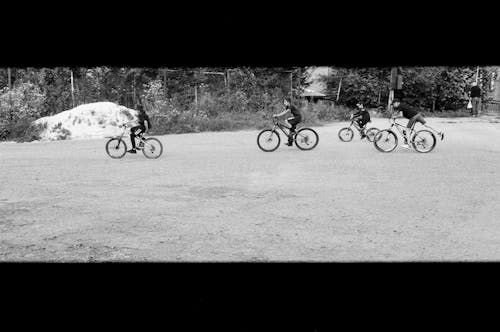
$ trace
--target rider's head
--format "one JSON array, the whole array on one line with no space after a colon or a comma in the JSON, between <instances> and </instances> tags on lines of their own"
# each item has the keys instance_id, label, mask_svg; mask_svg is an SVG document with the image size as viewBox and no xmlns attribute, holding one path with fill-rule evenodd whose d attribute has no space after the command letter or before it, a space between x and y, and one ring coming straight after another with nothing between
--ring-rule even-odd
<instances>
[{"instance_id":1,"label":"rider's head","mask_svg":"<svg viewBox=\"0 0 500 332\"><path fill-rule=\"evenodd\" d=\"M400 103L400 100L397 98L395 98L392 102L392 106L395 108L399 107Z\"/></svg>"},{"instance_id":2,"label":"rider's head","mask_svg":"<svg viewBox=\"0 0 500 332\"><path fill-rule=\"evenodd\" d=\"M356 107L360 108L358 109L363 109L363 103L362 102L358 102L356 105Z\"/></svg>"},{"instance_id":3,"label":"rider's head","mask_svg":"<svg viewBox=\"0 0 500 332\"><path fill-rule=\"evenodd\" d=\"M472 86L477 86L477 84L474 80L474 82L472 82Z\"/></svg>"},{"instance_id":4,"label":"rider's head","mask_svg":"<svg viewBox=\"0 0 500 332\"><path fill-rule=\"evenodd\" d=\"M141 101L138 101L136 104L135 108L140 112L143 113L145 112L143 105Z\"/></svg>"},{"instance_id":5,"label":"rider's head","mask_svg":"<svg viewBox=\"0 0 500 332\"><path fill-rule=\"evenodd\" d=\"M285 97L283 103L285 107L290 106L291 102L290 98L287 97L286 99Z\"/></svg>"}]
</instances>

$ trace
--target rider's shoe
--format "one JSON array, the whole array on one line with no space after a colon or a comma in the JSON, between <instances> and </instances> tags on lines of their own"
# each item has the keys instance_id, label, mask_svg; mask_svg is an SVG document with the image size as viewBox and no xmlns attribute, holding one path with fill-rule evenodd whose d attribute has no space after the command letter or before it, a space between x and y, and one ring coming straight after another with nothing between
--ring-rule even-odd
<instances>
[{"instance_id":1,"label":"rider's shoe","mask_svg":"<svg viewBox=\"0 0 500 332\"><path fill-rule=\"evenodd\" d=\"M288 143L284 143L284 145L289 146L293 146L293 143L291 142L286 142Z\"/></svg>"},{"instance_id":2,"label":"rider's shoe","mask_svg":"<svg viewBox=\"0 0 500 332\"><path fill-rule=\"evenodd\" d=\"M361 136L361 140L362 139L366 138L366 135L362 134Z\"/></svg>"},{"instance_id":3,"label":"rider's shoe","mask_svg":"<svg viewBox=\"0 0 500 332\"><path fill-rule=\"evenodd\" d=\"M400 146L402 147L409 150L410 148L408 144L406 143L404 143Z\"/></svg>"},{"instance_id":4,"label":"rider's shoe","mask_svg":"<svg viewBox=\"0 0 500 332\"><path fill-rule=\"evenodd\" d=\"M131 153L135 154L136 153L136 149L131 149L126 152Z\"/></svg>"}]
</instances>

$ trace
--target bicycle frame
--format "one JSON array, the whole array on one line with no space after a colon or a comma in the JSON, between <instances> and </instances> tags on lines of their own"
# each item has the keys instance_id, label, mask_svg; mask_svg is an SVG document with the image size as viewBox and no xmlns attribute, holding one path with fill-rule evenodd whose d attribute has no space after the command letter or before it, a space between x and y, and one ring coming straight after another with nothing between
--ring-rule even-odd
<instances>
[{"instance_id":1,"label":"bicycle frame","mask_svg":"<svg viewBox=\"0 0 500 332\"><path fill-rule=\"evenodd\" d=\"M276 128L278 128L282 131L285 136L289 137L290 133L290 128L281 123L280 123L278 119L273 119L273 124L272 131L276 131ZM296 130L295 135L301 135L297 133L299 128L297 126Z\"/></svg>"},{"instance_id":2,"label":"bicycle frame","mask_svg":"<svg viewBox=\"0 0 500 332\"><path fill-rule=\"evenodd\" d=\"M123 138L126 134L130 134L130 128L132 127L123 125L121 126L124 127L124 128L121 134L120 135L112 136L106 136L106 138L113 139L113 138L116 139L123 140ZM147 144L145 141L144 133L142 133L136 136L136 140L137 138L145 144ZM136 141L137 143L137 140Z\"/></svg>"}]
</instances>

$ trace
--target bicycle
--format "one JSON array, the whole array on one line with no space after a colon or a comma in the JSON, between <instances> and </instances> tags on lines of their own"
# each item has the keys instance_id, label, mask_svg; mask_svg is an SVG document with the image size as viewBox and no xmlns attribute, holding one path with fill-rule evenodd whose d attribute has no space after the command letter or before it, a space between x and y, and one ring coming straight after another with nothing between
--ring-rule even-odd
<instances>
[{"instance_id":1,"label":"bicycle","mask_svg":"<svg viewBox=\"0 0 500 332\"><path fill-rule=\"evenodd\" d=\"M273 127L270 129L265 129L260 132L257 137L257 144L262 151L269 152L275 151L279 146L281 141L279 133L276 129L279 128L286 137L290 137L290 129L275 117L273 117ZM313 129L306 127L302 127L294 133L292 138L298 148L302 150L311 150L316 147L319 141L319 136Z\"/></svg>"},{"instance_id":2,"label":"bicycle","mask_svg":"<svg viewBox=\"0 0 500 332\"><path fill-rule=\"evenodd\" d=\"M354 120L351 115L351 121L350 125L339 130L338 135L339 139L344 142L349 142L353 139L354 135L354 132L351 127L352 127L356 128L361 137L361 129L359 126L358 122ZM368 141L373 142L375 135L379 132L378 128L373 127L368 129L367 129L365 134L368 140Z\"/></svg>"},{"instance_id":3,"label":"bicycle","mask_svg":"<svg viewBox=\"0 0 500 332\"><path fill-rule=\"evenodd\" d=\"M123 138L125 134L130 133L130 124L124 124L120 126L124 128L123 132L119 135L115 136L108 136L105 138L109 138L105 148L107 153L111 158L116 159L122 158L127 152L127 146ZM145 157L151 159L156 159L160 157L163 151L163 147L161 142L158 139L150 137L146 138L143 133L136 137L138 140L138 144L136 144L137 149L142 151Z\"/></svg>"},{"instance_id":4,"label":"bicycle","mask_svg":"<svg viewBox=\"0 0 500 332\"><path fill-rule=\"evenodd\" d=\"M424 126L430 129L430 130L425 129L417 131L414 130L415 125L410 128L409 129L397 122L393 116L389 120L391 125L390 128L379 131L374 138L374 145L376 149L382 152L390 152L394 150L398 144L398 138L396 133L393 129L393 126L405 138L403 131L399 128L405 128L406 130L410 130L410 142L412 147L418 152L423 153L427 153L431 151L435 148L437 141L435 133L440 137L441 141L444 139L444 132L439 132L427 125L422 125Z\"/></svg>"}]
</instances>

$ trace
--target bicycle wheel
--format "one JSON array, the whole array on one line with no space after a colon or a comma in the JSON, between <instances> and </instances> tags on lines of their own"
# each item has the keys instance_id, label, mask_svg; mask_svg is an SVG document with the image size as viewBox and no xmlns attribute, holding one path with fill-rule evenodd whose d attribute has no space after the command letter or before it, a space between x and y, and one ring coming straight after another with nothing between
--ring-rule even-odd
<instances>
[{"instance_id":1,"label":"bicycle wheel","mask_svg":"<svg viewBox=\"0 0 500 332\"><path fill-rule=\"evenodd\" d=\"M373 127L373 128L368 129L366 133L367 139L371 142L375 141L374 140L375 135L379 132L379 129Z\"/></svg>"},{"instance_id":2,"label":"bicycle wheel","mask_svg":"<svg viewBox=\"0 0 500 332\"><path fill-rule=\"evenodd\" d=\"M300 149L303 150L311 150L315 147L316 147L319 141L319 137L318 135L313 129L309 128L304 128L300 130L299 130L294 137L296 146Z\"/></svg>"},{"instance_id":3,"label":"bicycle wheel","mask_svg":"<svg viewBox=\"0 0 500 332\"><path fill-rule=\"evenodd\" d=\"M275 131L268 129L264 130L262 130L258 135L257 139L257 143L260 149L266 152L271 152L276 150L279 146L280 142L280 138L279 134Z\"/></svg>"},{"instance_id":4,"label":"bicycle wheel","mask_svg":"<svg viewBox=\"0 0 500 332\"><path fill-rule=\"evenodd\" d=\"M427 153L433 150L435 146L437 141L435 135L431 131L427 130L421 130L417 132L416 132L414 136L412 137L411 142L415 150L421 153Z\"/></svg>"},{"instance_id":5,"label":"bicycle wheel","mask_svg":"<svg viewBox=\"0 0 500 332\"><path fill-rule=\"evenodd\" d=\"M111 138L107 143L105 148L107 153L111 158L116 159L122 158L126 153L127 151L126 143L122 140L118 138Z\"/></svg>"},{"instance_id":6,"label":"bicycle wheel","mask_svg":"<svg viewBox=\"0 0 500 332\"><path fill-rule=\"evenodd\" d=\"M349 127L345 127L340 130L339 129L338 136L343 142L350 142L353 138L354 134L353 130Z\"/></svg>"},{"instance_id":7,"label":"bicycle wheel","mask_svg":"<svg viewBox=\"0 0 500 332\"><path fill-rule=\"evenodd\" d=\"M382 130L377 133L374 137L374 142L373 140L374 145L377 149L378 150L382 152L389 152L393 151L396 147L398 143L398 139L395 133L390 130Z\"/></svg>"},{"instance_id":8,"label":"bicycle wheel","mask_svg":"<svg viewBox=\"0 0 500 332\"><path fill-rule=\"evenodd\" d=\"M162 153L163 149L163 147L161 143L158 139L154 138L146 138L144 142L144 146L142 149L143 153L147 158L152 159L156 159L160 157Z\"/></svg>"}]
</instances>

